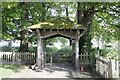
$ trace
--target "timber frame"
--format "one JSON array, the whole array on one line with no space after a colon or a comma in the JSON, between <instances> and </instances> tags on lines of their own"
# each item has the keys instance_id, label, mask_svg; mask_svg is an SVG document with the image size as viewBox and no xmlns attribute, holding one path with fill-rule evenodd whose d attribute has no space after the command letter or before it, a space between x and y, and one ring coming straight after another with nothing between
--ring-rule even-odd
<instances>
[{"instance_id":1,"label":"timber frame","mask_svg":"<svg viewBox=\"0 0 120 80\"><path fill-rule=\"evenodd\" d=\"M69 39L72 40L72 49L74 50L72 50L75 56L74 60L75 62L75 69L78 70L79 68L79 43L80 37L84 35L86 33L87 29L86 28L72 29L43 29L38 28L34 29L30 29L35 32L37 37L37 60L36 61L37 69L41 69L40 70L44 67L45 63L44 65L45 61L44 63L44 51L45 53L44 49L45 51L44 47L45 49L44 45L45 47L44 39L52 37L61 36Z\"/></svg>"}]
</instances>

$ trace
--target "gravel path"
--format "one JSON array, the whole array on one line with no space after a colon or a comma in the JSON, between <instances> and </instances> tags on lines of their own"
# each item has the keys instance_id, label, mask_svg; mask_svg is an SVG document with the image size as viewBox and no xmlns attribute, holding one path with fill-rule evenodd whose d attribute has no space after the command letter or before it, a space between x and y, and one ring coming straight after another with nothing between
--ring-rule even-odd
<instances>
[{"instance_id":1,"label":"gravel path","mask_svg":"<svg viewBox=\"0 0 120 80\"><path fill-rule=\"evenodd\" d=\"M66 65L62 64L58 65L53 64L52 67L48 66L47 66L42 70L40 72L36 72L36 71L31 69L27 67L23 70L21 70L21 71L16 73L9 77L12 78L89 78L94 77L90 75L92 74L85 72L77 72L74 70L72 70L74 69L69 66L71 65Z\"/></svg>"}]
</instances>

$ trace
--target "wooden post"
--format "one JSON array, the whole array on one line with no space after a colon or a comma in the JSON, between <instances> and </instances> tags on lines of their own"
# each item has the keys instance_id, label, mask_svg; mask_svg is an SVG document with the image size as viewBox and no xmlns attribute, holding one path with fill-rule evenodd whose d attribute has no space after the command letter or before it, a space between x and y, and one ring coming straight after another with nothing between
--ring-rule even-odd
<instances>
[{"instance_id":1,"label":"wooden post","mask_svg":"<svg viewBox=\"0 0 120 80\"><path fill-rule=\"evenodd\" d=\"M43 52L47 51L46 50L46 41L47 40L43 39Z\"/></svg>"},{"instance_id":2,"label":"wooden post","mask_svg":"<svg viewBox=\"0 0 120 80\"><path fill-rule=\"evenodd\" d=\"M75 40L72 40L72 52L75 53Z\"/></svg>"},{"instance_id":3,"label":"wooden post","mask_svg":"<svg viewBox=\"0 0 120 80\"><path fill-rule=\"evenodd\" d=\"M44 48L43 50L44 41L45 40L41 39L41 68L45 67L44 66Z\"/></svg>"},{"instance_id":4,"label":"wooden post","mask_svg":"<svg viewBox=\"0 0 120 80\"><path fill-rule=\"evenodd\" d=\"M111 59L110 59L108 67L109 67L109 73L108 71L109 77L110 78L112 78L112 63Z\"/></svg>"},{"instance_id":5,"label":"wooden post","mask_svg":"<svg viewBox=\"0 0 120 80\"><path fill-rule=\"evenodd\" d=\"M72 51L73 55L72 53L73 57L72 55L72 62L74 66L75 62L75 40L72 40Z\"/></svg>"},{"instance_id":6,"label":"wooden post","mask_svg":"<svg viewBox=\"0 0 120 80\"><path fill-rule=\"evenodd\" d=\"M53 57L53 53L51 51L50 56L50 63L52 67Z\"/></svg>"},{"instance_id":7,"label":"wooden post","mask_svg":"<svg viewBox=\"0 0 120 80\"><path fill-rule=\"evenodd\" d=\"M37 70L42 69L42 65L41 61L42 57L41 56L42 50L41 43L42 45L40 32L37 28L36 33L37 31L37 61L36 59L37 65L37 69L39 69Z\"/></svg>"},{"instance_id":8,"label":"wooden post","mask_svg":"<svg viewBox=\"0 0 120 80\"><path fill-rule=\"evenodd\" d=\"M46 47L46 42L44 38L42 42L43 44L43 66L45 66L46 62L46 49L45 51Z\"/></svg>"},{"instance_id":9,"label":"wooden post","mask_svg":"<svg viewBox=\"0 0 120 80\"><path fill-rule=\"evenodd\" d=\"M2 52L0 52L0 65L2 65L2 58L3 58L3 53ZM0 67L1 67L1 66Z\"/></svg>"},{"instance_id":10,"label":"wooden post","mask_svg":"<svg viewBox=\"0 0 120 80\"><path fill-rule=\"evenodd\" d=\"M12 55L12 63L15 64L15 52L13 50Z\"/></svg>"},{"instance_id":11,"label":"wooden post","mask_svg":"<svg viewBox=\"0 0 120 80\"><path fill-rule=\"evenodd\" d=\"M120 79L120 61L118 61L118 79Z\"/></svg>"},{"instance_id":12,"label":"wooden post","mask_svg":"<svg viewBox=\"0 0 120 80\"><path fill-rule=\"evenodd\" d=\"M76 71L80 70L79 69L79 37L80 31L78 30L77 29L76 33L75 46L75 59L76 67Z\"/></svg>"},{"instance_id":13,"label":"wooden post","mask_svg":"<svg viewBox=\"0 0 120 80\"><path fill-rule=\"evenodd\" d=\"M77 39L75 42L75 57L76 69L77 71L79 68L79 41Z\"/></svg>"},{"instance_id":14,"label":"wooden post","mask_svg":"<svg viewBox=\"0 0 120 80\"><path fill-rule=\"evenodd\" d=\"M57 56L57 62L59 65L60 61L60 53L58 51Z\"/></svg>"},{"instance_id":15,"label":"wooden post","mask_svg":"<svg viewBox=\"0 0 120 80\"><path fill-rule=\"evenodd\" d=\"M45 66L47 62L45 61L47 61L46 56L46 52L44 52L44 66Z\"/></svg>"}]
</instances>

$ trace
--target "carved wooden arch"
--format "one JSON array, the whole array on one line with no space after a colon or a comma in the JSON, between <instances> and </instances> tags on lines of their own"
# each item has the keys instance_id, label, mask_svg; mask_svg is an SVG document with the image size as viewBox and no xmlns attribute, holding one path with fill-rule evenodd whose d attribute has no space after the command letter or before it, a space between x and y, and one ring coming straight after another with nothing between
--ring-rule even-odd
<instances>
[{"instance_id":1,"label":"carved wooden arch","mask_svg":"<svg viewBox=\"0 0 120 80\"><path fill-rule=\"evenodd\" d=\"M60 36L70 39L76 39L76 37L80 38L81 36L85 34L86 30L86 28L82 28L78 29L31 29L34 31L39 30L39 32L41 36L41 38L47 38L55 36ZM77 33L77 37L76 35Z\"/></svg>"},{"instance_id":2,"label":"carved wooden arch","mask_svg":"<svg viewBox=\"0 0 120 80\"><path fill-rule=\"evenodd\" d=\"M43 63L44 60L42 56L43 54L42 55L43 51L43 46L44 42L43 44L43 39L58 35L63 36L67 38L75 40L74 41L75 46L74 44L75 50L74 49L75 57L75 62L76 70L80 69L79 68L79 40L81 36L85 34L87 30L85 29L87 28L82 28L80 29L32 29L32 31L35 31L37 35L38 44L37 49L37 63L38 69L39 69L43 68L44 64Z\"/></svg>"}]
</instances>

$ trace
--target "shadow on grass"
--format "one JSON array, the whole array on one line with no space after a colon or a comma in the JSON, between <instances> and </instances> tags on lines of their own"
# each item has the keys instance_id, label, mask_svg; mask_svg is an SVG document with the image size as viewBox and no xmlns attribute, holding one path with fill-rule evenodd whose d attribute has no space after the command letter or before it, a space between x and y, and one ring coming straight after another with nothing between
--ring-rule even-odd
<instances>
[{"instance_id":1,"label":"shadow on grass","mask_svg":"<svg viewBox=\"0 0 120 80\"><path fill-rule=\"evenodd\" d=\"M15 64L4 64L0 67L6 69L9 69L15 72L19 72L21 70L25 68L25 65Z\"/></svg>"}]
</instances>

